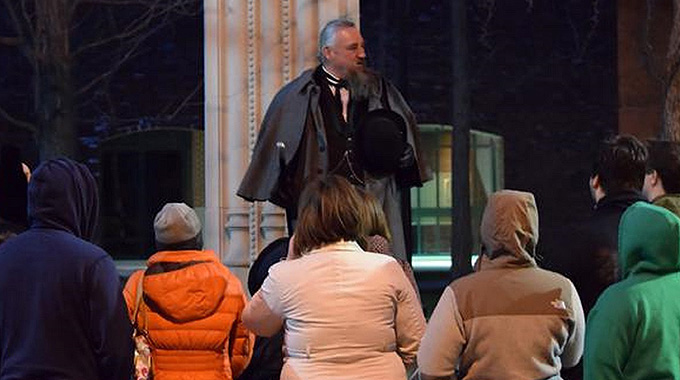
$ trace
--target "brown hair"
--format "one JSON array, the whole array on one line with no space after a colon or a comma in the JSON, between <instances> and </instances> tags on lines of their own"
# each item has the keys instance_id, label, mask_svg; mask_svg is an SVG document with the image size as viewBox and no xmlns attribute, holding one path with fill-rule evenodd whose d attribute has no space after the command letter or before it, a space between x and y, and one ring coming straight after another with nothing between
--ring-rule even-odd
<instances>
[{"instance_id":1,"label":"brown hair","mask_svg":"<svg viewBox=\"0 0 680 380\"><path fill-rule=\"evenodd\" d=\"M389 241L391 240L391 236L385 214L382 207L376 198L376 197L362 189L358 191L362 198L363 203L362 218L361 216L363 227L362 235L368 237L377 235L382 237Z\"/></svg>"},{"instance_id":2,"label":"brown hair","mask_svg":"<svg viewBox=\"0 0 680 380\"><path fill-rule=\"evenodd\" d=\"M661 179L665 193L675 194L680 193L680 146L677 142L651 139L647 141L648 155L647 168L647 172L656 171Z\"/></svg>"},{"instance_id":3,"label":"brown hair","mask_svg":"<svg viewBox=\"0 0 680 380\"><path fill-rule=\"evenodd\" d=\"M643 186L648 155L647 148L638 139L633 136L627 135L618 135L601 143L593 169L591 177L599 176L600 183L605 192L610 195L616 192L631 190L641 191Z\"/></svg>"},{"instance_id":4,"label":"brown hair","mask_svg":"<svg viewBox=\"0 0 680 380\"><path fill-rule=\"evenodd\" d=\"M348 241L356 241L360 238L362 231L362 199L358 192L347 180L342 177L333 175L316 179L307 185L301 194L298 211L298 221L295 230L294 251L296 255L305 254L314 249L343 240Z\"/></svg>"}]
</instances>

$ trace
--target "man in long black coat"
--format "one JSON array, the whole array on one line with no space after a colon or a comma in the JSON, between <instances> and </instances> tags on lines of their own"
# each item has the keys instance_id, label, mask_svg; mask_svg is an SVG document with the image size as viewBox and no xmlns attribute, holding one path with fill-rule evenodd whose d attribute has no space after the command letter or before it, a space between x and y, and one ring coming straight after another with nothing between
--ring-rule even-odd
<instances>
[{"instance_id":1,"label":"man in long black coat","mask_svg":"<svg viewBox=\"0 0 680 380\"><path fill-rule=\"evenodd\" d=\"M280 90L274 98L264 118L250 165L236 194L249 201L268 201L285 208L290 230L295 221L298 199L304 185L317 176L329 174L343 175L356 185L364 188L375 196L383 206L393 238L392 249L397 257L406 258L405 227L411 222L403 219L403 195L413 186L421 186L430 176L421 156L418 133L414 115L397 89L388 81L365 67L366 57L363 38L353 22L339 18L330 22L321 30L319 53L320 65L303 73ZM378 175L365 171L366 161L356 153L355 132L368 113L378 109L388 109L397 113L405 122L405 148L401 155L398 169L394 172ZM376 150L392 148L389 146L376 146Z\"/></svg>"}]
</instances>

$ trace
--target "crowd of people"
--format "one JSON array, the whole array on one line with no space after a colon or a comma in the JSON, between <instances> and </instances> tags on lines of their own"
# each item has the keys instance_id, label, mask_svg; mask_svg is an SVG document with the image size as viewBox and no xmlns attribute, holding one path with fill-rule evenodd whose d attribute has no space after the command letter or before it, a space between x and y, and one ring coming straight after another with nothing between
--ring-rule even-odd
<instances>
[{"instance_id":1,"label":"crowd of people","mask_svg":"<svg viewBox=\"0 0 680 380\"><path fill-rule=\"evenodd\" d=\"M475 264L475 272L456 280L446 287L427 324L410 265L391 256L389 227L375 198L340 176L330 175L309 182L300 197L295 235L277 243L276 258L251 274L259 281L249 302L240 282L210 250L203 250L201 222L193 209L183 203L168 203L158 212L153 223L157 252L147 260L147 269L133 273L122 291L113 261L105 251L90 242L97 220L98 197L94 178L85 166L68 159L49 160L38 167L27 185L28 229L0 244L0 378L128 379L133 374L134 331L143 333L150 348L153 378L162 379L464 379L627 379L678 378L680 374L680 302L675 295L680 283L680 219L677 214L680 197L680 147L674 143L652 140L646 146L632 136L620 136L603 143L589 181L596 207L591 221L575 232L571 264L561 274L539 268L535 254L539 236L538 209L532 193L504 189L490 195L481 223L482 254ZM583 372L563 370L577 365L583 355Z\"/></svg>"},{"instance_id":2,"label":"crowd of people","mask_svg":"<svg viewBox=\"0 0 680 380\"><path fill-rule=\"evenodd\" d=\"M255 152L280 147L277 160L255 160L239 192L250 199L276 199L285 204L292 235L274 242L261 253L249 274L250 301L239 280L202 242L202 225L195 211L184 203L166 203L156 215L153 223L156 251L123 287L111 256L92 242L96 227L99 202L96 181L86 166L66 158L44 161L29 178L12 152L0 161L0 175L18 180L20 190L2 198L2 202L25 202L26 214L0 215L18 221L0 240L0 380L35 379L142 379L173 380L424 379L680 379L680 227L680 145L653 139L644 144L633 136L618 136L602 143L589 182L595 206L591 219L570 230L552 270L540 268L536 253L539 237L539 209L532 193L505 189L489 195L480 228L482 251L472 274L456 279L445 288L430 318L426 321L413 271L403 253L405 243L400 198L404 189L427 179L411 127L399 127L403 138L388 170L377 180L364 154L354 157L352 134L342 134L357 114L371 114L374 105L392 104L407 120L411 114L398 92L385 80L364 105L336 80L344 79L341 62L363 67L363 40L352 22L333 21L321 33L321 64L273 101L277 106L266 120ZM315 81L331 81L330 87L304 94L304 107L293 115L280 104L319 84ZM293 137L276 130L282 112L302 123ZM333 149L317 136L323 131L337 133ZM375 120L393 125L395 115L378 113ZM326 105L318 112L304 108L319 101ZM305 161L296 152L300 146L314 161ZM270 182L253 183L262 175ZM296 185L287 189L276 181Z\"/></svg>"}]
</instances>

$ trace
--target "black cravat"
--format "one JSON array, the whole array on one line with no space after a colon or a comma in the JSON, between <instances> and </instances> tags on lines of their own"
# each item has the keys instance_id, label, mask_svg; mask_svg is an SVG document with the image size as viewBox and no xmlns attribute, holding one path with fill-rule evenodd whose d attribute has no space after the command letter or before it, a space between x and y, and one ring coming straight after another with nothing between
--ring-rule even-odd
<instances>
[{"instance_id":1,"label":"black cravat","mask_svg":"<svg viewBox=\"0 0 680 380\"><path fill-rule=\"evenodd\" d=\"M335 91L334 94L334 102L341 116L343 112L343 107L341 95L341 89L349 89L348 82L344 79L337 78L328 71L322 65L322 71L329 85L333 87Z\"/></svg>"},{"instance_id":2,"label":"black cravat","mask_svg":"<svg viewBox=\"0 0 680 380\"><path fill-rule=\"evenodd\" d=\"M334 87L335 91L334 97L334 101L339 111L341 115L343 111L343 105L341 95L341 89L348 89L348 85L346 80L342 79L341 79L337 82L332 84L329 80L330 85Z\"/></svg>"}]
</instances>

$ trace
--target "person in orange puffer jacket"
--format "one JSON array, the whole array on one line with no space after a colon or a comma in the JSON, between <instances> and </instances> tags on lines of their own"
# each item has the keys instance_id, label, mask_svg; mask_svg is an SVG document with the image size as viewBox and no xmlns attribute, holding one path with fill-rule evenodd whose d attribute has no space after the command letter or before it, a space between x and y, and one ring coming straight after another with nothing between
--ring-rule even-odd
<instances>
[{"instance_id":1,"label":"person in orange puffer jacket","mask_svg":"<svg viewBox=\"0 0 680 380\"><path fill-rule=\"evenodd\" d=\"M133 273L125 286L124 294L129 314L133 324L146 331L152 351L153 374L154 380L231 380L237 378L249 363L255 336L242 325L241 315L247 301L239 279L226 268L212 251L202 250L201 224L194 210L183 203L167 203L155 217L154 224L155 239L158 252L149 258L146 270ZM137 314L135 319L135 308L140 281L143 294Z\"/></svg>"}]
</instances>

